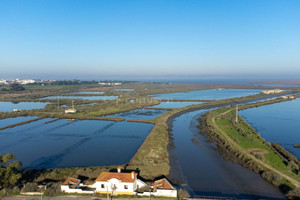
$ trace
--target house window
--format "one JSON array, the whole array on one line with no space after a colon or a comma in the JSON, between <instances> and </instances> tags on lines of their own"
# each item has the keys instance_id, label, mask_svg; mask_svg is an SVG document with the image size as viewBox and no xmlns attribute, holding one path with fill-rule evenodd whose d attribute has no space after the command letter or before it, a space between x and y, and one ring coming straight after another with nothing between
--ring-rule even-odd
<instances>
[{"instance_id":1,"label":"house window","mask_svg":"<svg viewBox=\"0 0 300 200\"><path fill-rule=\"evenodd\" d=\"M128 189L128 185L124 185L124 189Z\"/></svg>"},{"instance_id":2,"label":"house window","mask_svg":"<svg viewBox=\"0 0 300 200\"><path fill-rule=\"evenodd\" d=\"M101 184L101 188L105 188L105 185L103 184Z\"/></svg>"}]
</instances>

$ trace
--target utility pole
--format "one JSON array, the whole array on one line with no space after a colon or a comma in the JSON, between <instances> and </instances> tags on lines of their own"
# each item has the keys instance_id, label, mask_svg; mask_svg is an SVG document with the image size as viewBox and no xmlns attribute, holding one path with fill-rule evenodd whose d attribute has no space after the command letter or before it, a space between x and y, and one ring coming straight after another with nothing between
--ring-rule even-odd
<instances>
[{"instance_id":1,"label":"utility pole","mask_svg":"<svg viewBox=\"0 0 300 200\"><path fill-rule=\"evenodd\" d=\"M44 187L44 191L42 192L41 193L41 200L43 200L43 195L47 188L46 184Z\"/></svg>"},{"instance_id":2,"label":"utility pole","mask_svg":"<svg viewBox=\"0 0 300 200\"><path fill-rule=\"evenodd\" d=\"M107 200L109 200L108 187L106 184L107 194Z\"/></svg>"},{"instance_id":3,"label":"utility pole","mask_svg":"<svg viewBox=\"0 0 300 200\"><path fill-rule=\"evenodd\" d=\"M236 123L238 123L238 103L236 106Z\"/></svg>"}]
</instances>

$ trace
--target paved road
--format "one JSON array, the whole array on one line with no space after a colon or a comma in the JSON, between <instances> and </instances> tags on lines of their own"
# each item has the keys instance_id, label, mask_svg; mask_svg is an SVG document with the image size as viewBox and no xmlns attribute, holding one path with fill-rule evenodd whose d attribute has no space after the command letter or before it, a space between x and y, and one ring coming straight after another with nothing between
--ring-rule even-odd
<instances>
[{"instance_id":1,"label":"paved road","mask_svg":"<svg viewBox=\"0 0 300 200\"><path fill-rule=\"evenodd\" d=\"M100 200L102 199L98 197L94 197L78 196L66 196L48 197L42 197L42 198L39 196L4 196L6 197L0 196L0 200L42 200L40 199L47 200L73 200L77 199L90 200Z\"/></svg>"},{"instance_id":2,"label":"paved road","mask_svg":"<svg viewBox=\"0 0 300 200\"><path fill-rule=\"evenodd\" d=\"M42 197L42 198L39 196L9 196L1 197L0 195L0 200L42 200L73 200L77 199L88 200L102 200L101 198L97 197L78 196L66 196L48 197Z\"/></svg>"},{"instance_id":3,"label":"paved road","mask_svg":"<svg viewBox=\"0 0 300 200\"><path fill-rule=\"evenodd\" d=\"M82 196L58 196L54 197L43 197L42 200L78 200L76 199L83 200L108 200L105 198L100 197ZM39 196L4 196L6 197L0 196L0 200L41 200L41 197ZM115 200L131 200L136 198L128 198L118 198ZM149 200L149 198L138 198L138 200ZM151 198L151 200L160 200L162 199L157 199ZM163 200L168 200L166 199L165 199ZM173 198L172 200L174 200Z\"/></svg>"}]
</instances>

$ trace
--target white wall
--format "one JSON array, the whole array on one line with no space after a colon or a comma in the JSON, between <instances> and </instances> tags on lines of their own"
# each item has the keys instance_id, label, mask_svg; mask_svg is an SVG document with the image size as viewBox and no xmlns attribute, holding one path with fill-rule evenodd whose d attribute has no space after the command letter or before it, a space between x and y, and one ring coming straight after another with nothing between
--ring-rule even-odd
<instances>
[{"instance_id":1,"label":"white wall","mask_svg":"<svg viewBox=\"0 0 300 200\"><path fill-rule=\"evenodd\" d=\"M160 190L158 188L156 192L151 192L137 193L137 195L142 196L149 196L150 194L154 196L170 197L177 197L177 190Z\"/></svg>"},{"instance_id":2,"label":"white wall","mask_svg":"<svg viewBox=\"0 0 300 200\"><path fill-rule=\"evenodd\" d=\"M138 179L137 178L136 185L137 186L140 188L147 186L147 184L142 181ZM136 186L136 188L137 188L137 187Z\"/></svg>"},{"instance_id":3,"label":"white wall","mask_svg":"<svg viewBox=\"0 0 300 200\"><path fill-rule=\"evenodd\" d=\"M68 187L70 186L66 185L61 185L61 191L65 192L66 193L77 193L92 194L95 192L93 191L88 191L80 189L73 189Z\"/></svg>"},{"instance_id":4,"label":"white wall","mask_svg":"<svg viewBox=\"0 0 300 200\"><path fill-rule=\"evenodd\" d=\"M136 180L134 183L130 183L122 182L117 179L111 179L107 182L102 182L98 181L92 186L96 187L96 191L99 191L112 192L112 188L114 184L116 185L117 189L114 191L119 192L134 192L136 188ZM129 186L128 187L128 189L125 189L125 185ZM104 184L104 188L101 187L102 184Z\"/></svg>"},{"instance_id":5,"label":"white wall","mask_svg":"<svg viewBox=\"0 0 300 200\"><path fill-rule=\"evenodd\" d=\"M155 196L162 196L173 197L177 197L177 190L167 190L157 189L156 193L155 191Z\"/></svg>"}]
</instances>

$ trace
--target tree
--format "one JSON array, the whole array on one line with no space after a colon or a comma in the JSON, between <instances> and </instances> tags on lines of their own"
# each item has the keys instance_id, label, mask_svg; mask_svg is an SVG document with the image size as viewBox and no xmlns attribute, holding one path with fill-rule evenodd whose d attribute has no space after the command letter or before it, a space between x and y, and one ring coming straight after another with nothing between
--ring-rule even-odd
<instances>
[{"instance_id":1,"label":"tree","mask_svg":"<svg viewBox=\"0 0 300 200\"><path fill-rule=\"evenodd\" d=\"M0 91L9 91L7 88L3 87L1 89L0 87Z\"/></svg>"},{"instance_id":2,"label":"tree","mask_svg":"<svg viewBox=\"0 0 300 200\"><path fill-rule=\"evenodd\" d=\"M3 155L0 154L0 189L6 188L10 188L16 185L21 177L22 176L20 172L18 170L19 167L21 167L21 163L18 161L12 161L16 158L15 157L13 154L9 154Z\"/></svg>"},{"instance_id":3,"label":"tree","mask_svg":"<svg viewBox=\"0 0 300 200\"><path fill-rule=\"evenodd\" d=\"M18 83L13 83L11 84L10 85L10 89L8 90L13 91L21 91L26 89L20 84Z\"/></svg>"}]
</instances>

